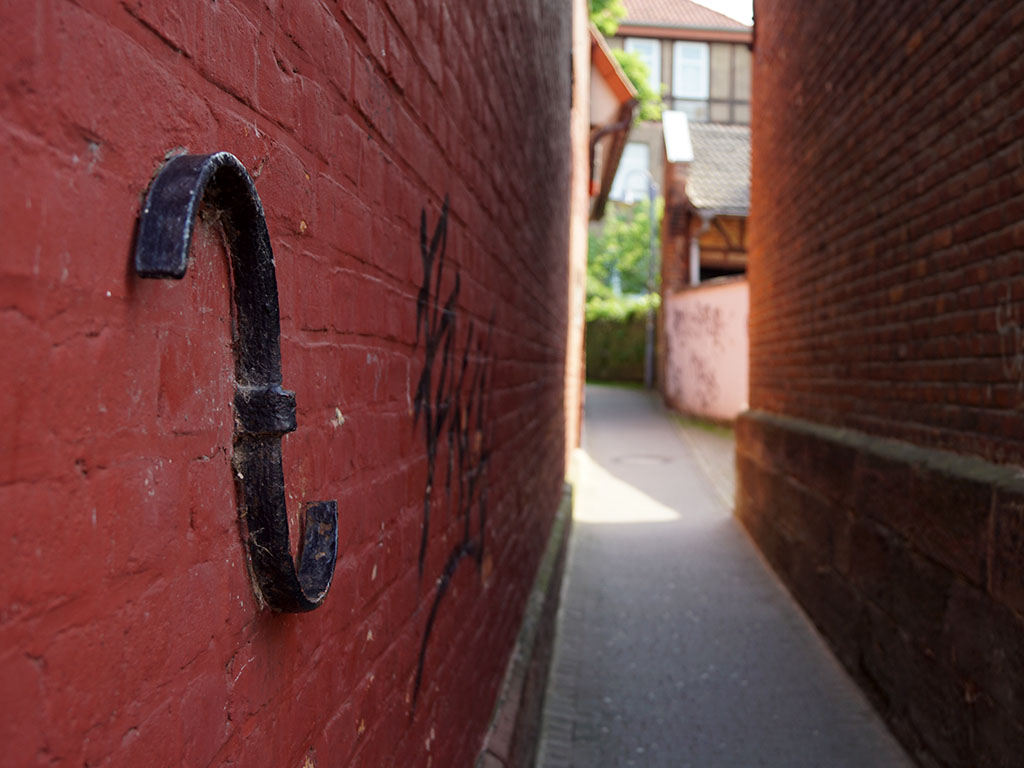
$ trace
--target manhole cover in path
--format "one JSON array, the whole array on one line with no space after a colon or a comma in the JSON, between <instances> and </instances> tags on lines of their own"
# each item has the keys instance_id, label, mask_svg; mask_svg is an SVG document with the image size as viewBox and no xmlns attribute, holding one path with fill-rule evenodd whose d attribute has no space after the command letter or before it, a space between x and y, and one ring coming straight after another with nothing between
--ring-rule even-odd
<instances>
[{"instance_id":1,"label":"manhole cover in path","mask_svg":"<svg viewBox=\"0 0 1024 768\"><path fill-rule=\"evenodd\" d=\"M617 463L636 465L653 465L670 463L673 459L669 456L656 454L627 454L614 457L613 461Z\"/></svg>"}]
</instances>

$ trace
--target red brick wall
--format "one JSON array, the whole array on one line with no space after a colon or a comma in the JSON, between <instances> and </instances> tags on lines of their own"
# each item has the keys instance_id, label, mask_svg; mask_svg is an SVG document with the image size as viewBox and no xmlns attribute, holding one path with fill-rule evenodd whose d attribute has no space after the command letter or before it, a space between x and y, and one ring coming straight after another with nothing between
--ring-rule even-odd
<instances>
[{"instance_id":1,"label":"red brick wall","mask_svg":"<svg viewBox=\"0 0 1024 768\"><path fill-rule=\"evenodd\" d=\"M1000 462L1024 460L1024 285L1011 282L1024 268L1024 121L1024 58L1020 54L1024 4L1002 0L989 2L807 4L785 0L759 0L754 100L751 265L752 407L982 456Z\"/></svg>"},{"instance_id":2,"label":"red brick wall","mask_svg":"<svg viewBox=\"0 0 1024 768\"><path fill-rule=\"evenodd\" d=\"M5 238L0 266L0 511L0 765L460 766L470 764L478 749L560 493L564 466L563 368L566 346L571 8L558 0L462 3L428 0L355 0L326 4L238 1L86 3L49 1L0 5L0 213ZM140 280L129 265L142 197L166 157L181 151L234 153L255 178L273 243L280 297L284 386L297 392L299 430L284 438L286 492L293 533L304 501L338 499L340 550L332 591L314 613L283 616L259 609L250 586L237 522L231 466L233 374L229 274L216 215L201 216L184 282ZM447 437L440 441L423 575L418 566L429 458L413 405L425 359L415 303L424 275L419 246L421 212L432 232L447 194L451 200L442 299L461 275L451 361L492 367L479 431L458 419L476 454L490 450L469 518L478 557L453 558L464 538L465 508L442 487L449 462ZM420 658L423 681L413 702Z\"/></svg>"},{"instance_id":3,"label":"red brick wall","mask_svg":"<svg viewBox=\"0 0 1024 768\"><path fill-rule=\"evenodd\" d=\"M1024 738L1024 589L1024 486L1017 466L1024 458L1024 283L1017 279L1024 266L1024 2L834 3L758 0L754 79L750 275L751 410L737 427L738 514L768 559L914 757L927 766L1016 766Z\"/></svg>"}]
</instances>

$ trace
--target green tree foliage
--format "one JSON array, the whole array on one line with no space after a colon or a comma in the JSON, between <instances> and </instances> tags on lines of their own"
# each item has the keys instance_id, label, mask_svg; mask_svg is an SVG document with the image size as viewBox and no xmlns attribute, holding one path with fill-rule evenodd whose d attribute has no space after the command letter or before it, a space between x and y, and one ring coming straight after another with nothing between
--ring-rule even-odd
<instances>
[{"instance_id":1,"label":"green tree foliage","mask_svg":"<svg viewBox=\"0 0 1024 768\"><path fill-rule=\"evenodd\" d=\"M591 297L585 305L585 320L589 323L596 321L621 322L631 322L645 317L649 309L656 312L660 304L660 296L656 293L640 297L616 298Z\"/></svg>"},{"instance_id":2,"label":"green tree foliage","mask_svg":"<svg viewBox=\"0 0 1024 768\"><path fill-rule=\"evenodd\" d=\"M656 121L661 119L662 111L662 94L651 86L649 69L637 54L620 49L615 49L612 53L636 90L639 107L635 117L636 121Z\"/></svg>"},{"instance_id":3,"label":"green tree foliage","mask_svg":"<svg viewBox=\"0 0 1024 768\"><path fill-rule=\"evenodd\" d=\"M647 312L657 312L660 296L656 293L647 295L650 260L650 204L646 199L631 206L611 203L607 207L602 229L589 237L586 314L586 367L588 380L642 381L644 373ZM655 198L655 229L663 211L662 198ZM655 250L655 262L653 291L657 289L657 254ZM621 295L616 295L613 283L620 283Z\"/></svg>"},{"instance_id":4,"label":"green tree foliage","mask_svg":"<svg viewBox=\"0 0 1024 768\"><path fill-rule=\"evenodd\" d=\"M610 37L616 33L620 20L625 17L626 10L622 0L590 0L589 7L590 19L605 37Z\"/></svg>"},{"instance_id":5,"label":"green tree foliage","mask_svg":"<svg viewBox=\"0 0 1024 768\"><path fill-rule=\"evenodd\" d=\"M588 252L587 299L611 299L614 295L613 284L617 273L623 295L642 294L647 292L650 227L650 205L646 199L631 206L611 204L607 208L601 232L589 237ZM660 197L655 199L655 249L657 249L657 225L663 212L663 201ZM654 275L657 281L657 267Z\"/></svg>"},{"instance_id":6,"label":"green tree foliage","mask_svg":"<svg viewBox=\"0 0 1024 768\"><path fill-rule=\"evenodd\" d=\"M642 382L644 374L646 311L635 311L625 315L588 317L585 339L586 375L589 381L625 381Z\"/></svg>"},{"instance_id":7,"label":"green tree foliage","mask_svg":"<svg viewBox=\"0 0 1024 768\"><path fill-rule=\"evenodd\" d=\"M636 121L660 121L662 109L662 96L660 91L651 87L649 69L637 55L617 48L612 53L637 91L639 106L636 116ZM605 37L611 37L616 33L620 21L627 15L623 0L589 0L589 11L590 19Z\"/></svg>"}]
</instances>

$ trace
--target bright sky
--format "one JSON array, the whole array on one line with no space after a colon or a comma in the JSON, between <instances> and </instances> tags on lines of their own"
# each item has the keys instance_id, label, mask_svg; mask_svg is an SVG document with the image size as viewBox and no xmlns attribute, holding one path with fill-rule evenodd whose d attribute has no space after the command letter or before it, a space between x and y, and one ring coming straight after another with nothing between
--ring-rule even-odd
<instances>
[{"instance_id":1,"label":"bright sky","mask_svg":"<svg viewBox=\"0 0 1024 768\"><path fill-rule=\"evenodd\" d=\"M736 19L746 24L752 24L752 0L696 0L700 4Z\"/></svg>"}]
</instances>

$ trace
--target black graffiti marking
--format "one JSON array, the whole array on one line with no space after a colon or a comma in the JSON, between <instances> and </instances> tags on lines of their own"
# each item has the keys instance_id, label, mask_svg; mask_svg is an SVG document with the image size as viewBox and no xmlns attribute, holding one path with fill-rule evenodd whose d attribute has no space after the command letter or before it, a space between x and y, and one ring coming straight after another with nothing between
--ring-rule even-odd
<instances>
[{"instance_id":1,"label":"black graffiti marking","mask_svg":"<svg viewBox=\"0 0 1024 768\"><path fill-rule=\"evenodd\" d=\"M691 307L680 306L675 309L674 328L678 337L682 338L692 334L710 337L715 346L721 350L725 349L724 335L726 330L726 319L721 308L705 304L699 304Z\"/></svg>"},{"instance_id":2,"label":"black graffiti marking","mask_svg":"<svg viewBox=\"0 0 1024 768\"><path fill-rule=\"evenodd\" d=\"M673 322L675 337L678 341L694 338L710 338L715 347L725 352L726 318L721 308L705 304L698 304L690 307L676 307ZM720 387L715 373L716 369L709 361L695 352L690 350L685 364L691 372L690 380L693 385L693 391L685 390L684 380L679 382L680 393L683 398L694 403L699 410L706 411L720 395ZM684 364L680 361L676 363L681 371Z\"/></svg>"},{"instance_id":3,"label":"black graffiti marking","mask_svg":"<svg viewBox=\"0 0 1024 768\"><path fill-rule=\"evenodd\" d=\"M417 387L414 405L414 425L423 420L428 463L426 487L423 504L423 520L418 561L419 572L422 577L427 542L429 538L430 515L434 484L438 442L448 418L450 405L448 387L449 365L454 337L455 307L460 289L460 276L456 274L454 285L442 309L439 300L447 237L447 222L449 201L446 197L435 231L428 242L425 210L421 214L420 245L424 276L417 298L417 348L423 335L425 351L424 364ZM441 369L435 386L433 371L438 352L442 345ZM431 280L436 259L437 264L434 299L431 303Z\"/></svg>"},{"instance_id":4,"label":"black graffiti marking","mask_svg":"<svg viewBox=\"0 0 1024 768\"><path fill-rule=\"evenodd\" d=\"M422 420L427 454L427 476L423 505L423 521L418 563L421 578L423 573L432 507L436 499L435 487L438 450L443 436L446 449L445 500L463 521L462 540L453 547L437 584L437 590L430 608L419 654L412 698L411 715L415 710L421 685L427 649L439 608L460 563L469 557L480 569L483 563L487 506L487 472L490 456L491 435L486 403L491 384L492 366L491 346L495 316L489 322L486 337L480 339L471 320L456 367L458 324L456 309L461 283L458 272L442 304L442 282L446 249L449 203L446 197L433 236L428 237L425 210L421 216L420 245L424 274L417 300L417 348L422 336L425 353L414 405L414 426ZM477 524L475 534L472 525L475 509Z\"/></svg>"},{"instance_id":5,"label":"black graffiti marking","mask_svg":"<svg viewBox=\"0 0 1024 768\"><path fill-rule=\"evenodd\" d=\"M233 294L233 328L235 359L234 431L232 463L238 490L238 503L251 574L258 593L272 609L285 612L307 612L321 605L332 582L337 552L337 501L312 502L305 507L303 543L297 568L291 557L281 454L281 438L297 427L295 393L282 389L279 310L275 267L264 212L250 175L232 154L222 152L205 155L186 155L173 158L161 171L150 188L140 217L134 267L142 278L181 278L185 275L194 219L201 202L220 212L229 253Z\"/></svg>"}]
</instances>

